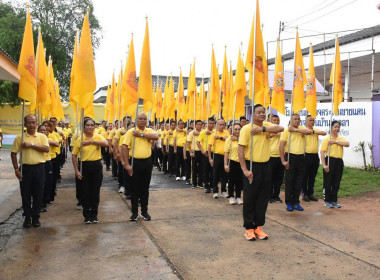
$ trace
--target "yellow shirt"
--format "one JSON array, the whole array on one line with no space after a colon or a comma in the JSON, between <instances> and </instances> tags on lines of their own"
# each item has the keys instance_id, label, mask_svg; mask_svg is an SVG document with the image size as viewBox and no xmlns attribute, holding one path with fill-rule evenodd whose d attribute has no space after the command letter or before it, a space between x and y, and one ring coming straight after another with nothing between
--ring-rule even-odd
<instances>
[{"instance_id":1,"label":"yellow shirt","mask_svg":"<svg viewBox=\"0 0 380 280\"><path fill-rule=\"evenodd\" d=\"M106 139L108 139L109 132L107 131L105 131L100 134Z\"/></svg>"},{"instance_id":2,"label":"yellow shirt","mask_svg":"<svg viewBox=\"0 0 380 280\"><path fill-rule=\"evenodd\" d=\"M224 155L224 150L225 140L219 139L218 138L215 142L216 142L215 147L215 151L213 147L212 146L211 151L217 153L215 154L219 154ZM216 136L227 137L231 136L227 130L223 130L223 132L218 131L216 132ZM214 145L215 132L213 135L212 133L210 140L209 145L213 146Z\"/></svg>"},{"instance_id":3,"label":"yellow shirt","mask_svg":"<svg viewBox=\"0 0 380 280\"><path fill-rule=\"evenodd\" d=\"M308 153L310 153L317 154L319 150L319 143L318 134L311 134L309 135L305 135L306 139L306 148L305 152ZM314 129L314 131L321 131L318 129Z\"/></svg>"},{"instance_id":4,"label":"yellow shirt","mask_svg":"<svg viewBox=\"0 0 380 280\"><path fill-rule=\"evenodd\" d=\"M185 128L183 132L175 130L173 134L173 138L177 139L176 140L176 145L179 147L183 147L183 137L187 136L186 135Z\"/></svg>"},{"instance_id":5,"label":"yellow shirt","mask_svg":"<svg viewBox=\"0 0 380 280\"><path fill-rule=\"evenodd\" d=\"M51 159L52 159L56 158L57 154L57 149L59 149L59 147L51 146L50 147L50 153ZM54 133L49 133L48 138L58 143L59 141L59 139L58 139L56 134L53 132Z\"/></svg>"},{"instance_id":6,"label":"yellow shirt","mask_svg":"<svg viewBox=\"0 0 380 280\"><path fill-rule=\"evenodd\" d=\"M83 161L93 161L100 160L101 158L101 147L97 145L93 144L89 144L91 145L83 146ZM74 147L72 154L75 155L80 156L81 142L81 137L78 137L75 142ZM87 138L84 134L84 141L88 140L101 141L105 141L104 137L98 134L94 133L92 138Z\"/></svg>"},{"instance_id":7,"label":"yellow shirt","mask_svg":"<svg viewBox=\"0 0 380 280\"><path fill-rule=\"evenodd\" d=\"M269 161L270 157L270 132L262 132L253 136L253 157L252 162L265 162ZM245 125L241 130L239 140L239 145L245 146L244 150L245 158L246 160L250 160L251 154L251 135L250 133L251 129L251 125ZM263 126L268 127L274 124L267 122L263 122ZM254 125L255 128L259 126Z\"/></svg>"},{"instance_id":8,"label":"yellow shirt","mask_svg":"<svg viewBox=\"0 0 380 280\"><path fill-rule=\"evenodd\" d=\"M102 126L98 128L98 133L102 135L102 133L106 131L104 127Z\"/></svg>"},{"instance_id":9,"label":"yellow shirt","mask_svg":"<svg viewBox=\"0 0 380 280\"><path fill-rule=\"evenodd\" d=\"M31 148L23 148L22 150L22 154L23 164L31 165L35 165L37 164L46 162L44 153L42 152L36 151L35 149ZM28 143L32 143L36 145L41 145L49 147L48 140L48 139L45 134L39 133L37 132L33 135L29 135L26 131L24 134L23 141ZM15 139L13 145L11 149L11 152L15 153L19 153L21 149L21 135L17 135Z\"/></svg>"},{"instance_id":10,"label":"yellow shirt","mask_svg":"<svg viewBox=\"0 0 380 280\"><path fill-rule=\"evenodd\" d=\"M174 130L170 130L167 132L167 136L169 140L169 144L170 146L174 146L174 136L175 130L173 131ZM171 135L168 133L170 132L174 133Z\"/></svg>"},{"instance_id":11,"label":"yellow shirt","mask_svg":"<svg viewBox=\"0 0 380 280\"><path fill-rule=\"evenodd\" d=\"M224 149L225 154L226 153L230 153L230 159L236 162L239 162L238 155L238 141L232 141L232 146L231 143L231 135L230 138L229 136L225 142Z\"/></svg>"},{"instance_id":12,"label":"yellow shirt","mask_svg":"<svg viewBox=\"0 0 380 280\"><path fill-rule=\"evenodd\" d=\"M201 143L202 149L207 151L209 142L210 142L210 138L212 134L207 135L206 132L206 130L202 130L197 140L198 141ZM215 129L214 130L213 128L212 133L215 133Z\"/></svg>"},{"instance_id":13,"label":"yellow shirt","mask_svg":"<svg viewBox=\"0 0 380 280\"><path fill-rule=\"evenodd\" d=\"M116 129L114 128L109 132L108 137L107 139L112 141L110 142L113 143L113 141L115 134Z\"/></svg>"},{"instance_id":14,"label":"yellow shirt","mask_svg":"<svg viewBox=\"0 0 380 280\"><path fill-rule=\"evenodd\" d=\"M195 137L193 134L194 130L190 132L187 138L187 140L189 143L190 141L191 149L196 151L200 151L200 150L198 146L197 144L196 146L196 142L199 138L200 134L199 135L195 135ZM195 146L195 150L194 148Z\"/></svg>"},{"instance_id":15,"label":"yellow shirt","mask_svg":"<svg viewBox=\"0 0 380 280\"><path fill-rule=\"evenodd\" d=\"M48 153L44 153L44 156L46 161L50 161L52 159L50 153L50 151ZM48 137L48 141L51 140L55 141L53 139L49 138ZM52 147L50 147L50 150L51 150Z\"/></svg>"},{"instance_id":16,"label":"yellow shirt","mask_svg":"<svg viewBox=\"0 0 380 280\"><path fill-rule=\"evenodd\" d=\"M187 139L186 134L184 138L183 136L182 143L183 145L186 149L186 151L189 151L189 149L187 145Z\"/></svg>"},{"instance_id":17,"label":"yellow shirt","mask_svg":"<svg viewBox=\"0 0 380 280\"><path fill-rule=\"evenodd\" d=\"M58 148L57 146L55 151L57 155L60 155L61 153L61 148L60 150L61 145L62 137L59 133L54 131L53 133L55 136L57 140L58 141L55 141L59 143L59 147Z\"/></svg>"},{"instance_id":18,"label":"yellow shirt","mask_svg":"<svg viewBox=\"0 0 380 280\"><path fill-rule=\"evenodd\" d=\"M121 132L126 130L124 129L126 128L119 128L116 132L114 136L114 138L119 139L120 139L121 135L122 135Z\"/></svg>"},{"instance_id":19,"label":"yellow shirt","mask_svg":"<svg viewBox=\"0 0 380 280\"><path fill-rule=\"evenodd\" d=\"M332 144L330 150L330 157L337 158L343 158L343 146L336 144ZM327 157L328 153L328 141L330 140L330 136L328 134L323 140L321 146L321 151L325 151ZM341 142L347 142L347 140L343 137L339 137L338 135L338 138L331 138L331 140L333 140Z\"/></svg>"},{"instance_id":20,"label":"yellow shirt","mask_svg":"<svg viewBox=\"0 0 380 280\"><path fill-rule=\"evenodd\" d=\"M123 144L126 134L126 133L120 137L119 144L119 151L121 151L121 148Z\"/></svg>"},{"instance_id":21,"label":"yellow shirt","mask_svg":"<svg viewBox=\"0 0 380 280\"><path fill-rule=\"evenodd\" d=\"M279 146L280 140L280 136L272 136L274 137L270 138L270 157L280 157Z\"/></svg>"},{"instance_id":22,"label":"yellow shirt","mask_svg":"<svg viewBox=\"0 0 380 280\"><path fill-rule=\"evenodd\" d=\"M151 155L152 149L152 141L144 137L135 137L135 141L134 158L139 159L145 159L150 157ZM124 139L123 144L127 146L130 150L129 151L129 157L132 157L133 143L133 132L135 128L132 128L128 130ZM143 130L136 128L137 132L138 131L141 133L155 133L153 129L149 128L146 128Z\"/></svg>"},{"instance_id":23,"label":"yellow shirt","mask_svg":"<svg viewBox=\"0 0 380 280\"><path fill-rule=\"evenodd\" d=\"M0 149L2 146L2 137L0 135ZM2 129L0 127L0 133L2 133Z\"/></svg>"},{"instance_id":24,"label":"yellow shirt","mask_svg":"<svg viewBox=\"0 0 380 280\"><path fill-rule=\"evenodd\" d=\"M305 135L297 132L292 132L291 134L290 153L292 154L299 155L304 154L305 150ZM281 141L285 141L284 151L287 153L288 152L288 148L289 132L287 127L281 135L280 140ZM305 127L303 126L299 126L298 129L304 129Z\"/></svg>"}]
</instances>

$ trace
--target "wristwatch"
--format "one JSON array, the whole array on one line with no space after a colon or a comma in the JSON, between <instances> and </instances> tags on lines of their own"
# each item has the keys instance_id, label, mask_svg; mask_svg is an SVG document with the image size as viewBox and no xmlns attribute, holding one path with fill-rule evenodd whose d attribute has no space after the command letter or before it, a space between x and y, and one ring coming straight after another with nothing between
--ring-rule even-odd
<instances>
[{"instance_id":1,"label":"wristwatch","mask_svg":"<svg viewBox=\"0 0 380 280\"><path fill-rule=\"evenodd\" d=\"M262 126L262 132L265 132L266 131L266 127L264 126Z\"/></svg>"},{"instance_id":2,"label":"wristwatch","mask_svg":"<svg viewBox=\"0 0 380 280\"><path fill-rule=\"evenodd\" d=\"M36 145L33 143L31 143L31 146L34 147Z\"/></svg>"},{"instance_id":3,"label":"wristwatch","mask_svg":"<svg viewBox=\"0 0 380 280\"><path fill-rule=\"evenodd\" d=\"M144 137L144 133L142 133L141 132L140 137Z\"/></svg>"}]
</instances>

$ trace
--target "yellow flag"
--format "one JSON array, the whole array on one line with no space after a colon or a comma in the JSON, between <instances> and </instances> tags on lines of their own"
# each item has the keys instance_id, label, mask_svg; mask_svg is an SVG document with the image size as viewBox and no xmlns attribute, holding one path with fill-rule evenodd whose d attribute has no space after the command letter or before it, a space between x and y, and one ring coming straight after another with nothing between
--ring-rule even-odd
<instances>
[{"instance_id":1,"label":"yellow flag","mask_svg":"<svg viewBox=\"0 0 380 280\"><path fill-rule=\"evenodd\" d=\"M330 77L330 84L333 84L333 90L334 90L333 94L334 110L334 114L338 116L338 108L343 99L342 77L341 64L340 58L339 41L337 37L336 40L336 45L335 56Z\"/></svg>"},{"instance_id":2,"label":"yellow flag","mask_svg":"<svg viewBox=\"0 0 380 280\"><path fill-rule=\"evenodd\" d=\"M74 82L75 78L75 68L77 59L78 47L78 42L79 38L78 37L78 33L79 31L77 30L75 38L75 41L73 55L71 71L70 78L70 83L69 100L74 112L75 117L77 120L76 112L77 114L77 102L75 97L73 96L75 95L73 91Z\"/></svg>"},{"instance_id":3,"label":"yellow flag","mask_svg":"<svg viewBox=\"0 0 380 280\"><path fill-rule=\"evenodd\" d=\"M196 97L196 95L195 97L197 91L196 82L195 75L196 77L195 70L195 60L193 66L192 64L192 69L190 72L189 78L188 81L188 87L186 103L186 108L185 112L186 116L186 120L190 119L194 119L194 101Z\"/></svg>"},{"instance_id":4,"label":"yellow flag","mask_svg":"<svg viewBox=\"0 0 380 280\"><path fill-rule=\"evenodd\" d=\"M59 84L56 80L55 82L55 86L56 98L56 116L58 120L60 119L64 119L64 114L62 105L59 90Z\"/></svg>"},{"instance_id":5,"label":"yellow flag","mask_svg":"<svg viewBox=\"0 0 380 280\"><path fill-rule=\"evenodd\" d=\"M293 95L293 109L292 107L293 112L297 114L300 111L305 108L305 101L304 86L306 83L306 78L303 61L302 52L300 45L298 33L298 31L297 30L296 41L295 57L294 72Z\"/></svg>"},{"instance_id":6,"label":"yellow flag","mask_svg":"<svg viewBox=\"0 0 380 280\"><path fill-rule=\"evenodd\" d=\"M170 79L169 92L169 100L168 115L169 119L175 119L176 100L175 97L174 88L174 84L172 76Z\"/></svg>"},{"instance_id":7,"label":"yellow flag","mask_svg":"<svg viewBox=\"0 0 380 280\"><path fill-rule=\"evenodd\" d=\"M49 84L48 69L46 64L46 60L44 48L41 31L39 29L39 40L36 53L37 60L36 65L38 82L37 87L37 105L43 117L47 117L49 113L49 109L51 102L49 91Z\"/></svg>"},{"instance_id":8,"label":"yellow flag","mask_svg":"<svg viewBox=\"0 0 380 280\"><path fill-rule=\"evenodd\" d=\"M156 95L157 93L157 118L160 122L161 116L162 118L163 103L162 92L161 85L159 84L157 84Z\"/></svg>"},{"instance_id":9,"label":"yellow flag","mask_svg":"<svg viewBox=\"0 0 380 280\"><path fill-rule=\"evenodd\" d=\"M75 71L74 75L75 77L73 85L73 99L79 104L79 108L85 108L85 116L92 117L93 107L93 102L94 96L93 94L96 89L96 78L92 46L90 29L89 22L87 14L86 13L84 18L79 46L79 50L77 54L77 58L75 66Z\"/></svg>"},{"instance_id":10,"label":"yellow flag","mask_svg":"<svg viewBox=\"0 0 380 280\"><path fill-rule=\"evenodd\" d=\"M316 81L315 74L314 65L313 54L313 50L311 45L310 48L310 57L309 68L307 77L306 94L306 109L309 113L314 119L317 115L317 101L316 86L315 79Z\"/></svg>"},{"instance_id":11,"label":"yellow flag","mask_svg":"<svg viewBox=\"0 0 380 280\"><path fill-rule=\"evenodd\" d=\"M51 57L49 55L48 70L48 85L51 102L50 106L48 106L50 112L53 112L55 109L56 111L56 102L55 89L56 91L55 82L54 71L53 69Z\"/></svg>"},{"instance_id":12,"label":"yellow flag","mask_svg":"<svg viewBox=\"0 0 380 280\"><path fill-rule=\"evenodd\" d=\"M224 97L223 108L222 113L223 119L227 121L227 120L231 119L229 117L230 99L231 90L230 79L230 72L229 73L227 68L227 76L225 92ZM231 69L231 65L229 70L232 71ZM224 69L224 66L223 67ZM227 67L228 69L228 66ZM224 70L223 71L224 73ZM223 78L222 79L223 81Z\"/></svg>"},{"instance_id":13,"label":"yellow flag","mask_svg":"<svg viewBox=\"0 0 380 280\"><path fill-rule=\"evenodd\" d=\"M107 121L109 116L109 105L110 101L109 103L110 95L110 86L108 83L107 90L106 105L104 119L105 120Z\"/></svg>"},{"instance_id":14,"label":"yellow flag","mask_svg":"<svg viewBox=\"0 0 380 280\"><path fill-rule=\"evenodd\" d=\"M18 67L18 71L20 75L19 91L18 96L21 98L30 102L30 113L34 113L36 107L37 87L36 81L35 60L34 50L33 33L30 13L28 10L22 45Z\"/></svg>"},{"instance_id":15,"label":"yellow flag","mask_svg":"<svg viewBox=\"0 0 380 280\"><path fill-rule=\"evenodd\" d=\"M214 49L212 47L211 71L210 87L209 91L210 93L210 105L209 103L210 117L211 117L215 115L219 118L219 112L218 112L220 100L220 90L219 75L214 53Z\"/></svg>"},{"instance_id":16,"label":"yellow flag","mask_svg":"<svg viewBox=\"0 0 380 280\"><path fill-rule=\"evenodd\" d=\"M109 121L113 123L116 117L115 112L115 95L116 87L115 76L113 72L112 81L111 87L110 90L109 104L110 102L109 111Z\"/></svg>"},{"instance_id":17,"label":"yellow flag","mask_svg":"<svg viewBox=\"0 0 380 280\"><path fill-rule=\"evenodd\" d=\"M177 93L177 113L178 119L182 119L183 120L185 108L185 104L184 89L182 73L182 71L180 71L179 83Z\"/></svg>"},{"instance_id":18,"label":"yellow flag","mask_svg":"<svg viewBox=\"0 0 380 280\"><path fill-rule=\"evenodd\" d=\"M154 102L153 107L151 113L151 121L154 122L156 117L157 111L158 104L157 106L158 100L157 93L155 89L155 84L154 82L152 89L152 94L154 97Z\"/></svg>"},{"instance_id":19,"label":"yellow flag","mask_svg":"<svg viewBox=\"0 0 380 280\"><path fill-rule=\"evenodd\" d=\"M126 65L124 73L123 84L123 88L125 85L125 93L126 97L125 101L123 105L125 110L127 114L132 116L133 120L135 118L137 102L138 102L138 89L136 79L136 72L135 59L133 39L132 37L131 41L128 55L128 59Z\"/></svg>"},{"instance_id":20,"label":"yellow flag","mask_svg":"<svg viewBox=\"0 0 380 280\"><path fill-rule=\"evenodd\" d=\"M272 94L271 107L279 112L284 115L285 115L285 105L284 84L284 75L281 57L281 53L279 41L277 43L277 52L275 66L274 78Z\"/></svg>"},{"instance_id":21,"label":"yellow flag","mask_svg":"<svg viewBox=\"0 0 380 280\"><path fill-rule=\"evenodd\" d=\"M223 66L222 76L221 83L222 101L224 103L226 103L227 97L226 95L228 90L229 75L228 68L227 58L226 53L226 49L225 52Z\"/></svg>"},{"instance_id":22,"label":"yellow flag","mask_svg":"<svg viewBox=\"0 0 380 280\"><path fill-rule=\"evenodd\" d=\"M138 90L138 98L143 99L144 112L147 112L152 109L154 100L152 94L152 79L151 68L150 49L149 38L148 21L146 21L145 37L144 40L140 68L140 72Z\"/></svg>"},{"instance_id":23,"label":"yellow flag","mask_svg":"<svg viewBox=\"0 0 380 280\"><path fill-rule=\"evenodd\" d=\"M168 119L168 114L169 98L168 87L169 87L168 83L168 79L167 77L164 89L163 105L162 116L162 120L165 121Z\"/></svg>"},{"instance_id":24,"label":"yellow flag","mask_svg":"<svg viewBox=\"0 0 380 280\"><path fill-rule=\"evenodd\" d=\"M121 73L119 73L118 80L117 85L116 83L115 98L114 100L115 104L114 106L115 110L115 118L118 120L120 120L120 104L121 98L120 94L121 80Z\"/></svg>"},{"instance_id":25,"label":"yellow flag","mask_svg":"<svg viewBox=\"0 0 380 280\"><path fill-rule=\"evenodd\" d=\"M207 118L207 107L206 94L205 90L204 81L202 80L200 87L199 96L198 94L198 99L196 102L196 120L200 120L205 121Z\"/></svg>"},{"instance_id":26,"label":"yellow flag","mask_svg":"<svg viewBox=\"0 0 380 280\"><path fill-rule=\"evenodd\" d=\"M235 76L235 81L233 89L233 93L231 95L233 101L231 102L232 106L230 107L232 118L233 120L237 119L241 116L245 115L245 105L244 98L247 94L246 82L245 77L245 71L241 55L240 50L239 51ZM232 113L235 112L235 115Z\"/></svg>"},{"instance_id":27,"label":"yellow flag","mask_svg":"<svg viewBox=\"0 0 380 280\"><path fill-rule=\"evenodd\" d=\"M265 85L264 61L265 55L263 39L260 23L259 1L257 0L256 3L256 15L252 23L250 37L245 65L245 67L250 71L249 80L250 90L249 97L252 101L253 83L253 68L254 56L255 58L255 82L254 91L255 95L258 94L263 94ZM256 43L255 46L255 55L253 54L254 50L254 43ZM255 29L256 27L256 35L255 33Z\"/></svg>"}]
</instances>

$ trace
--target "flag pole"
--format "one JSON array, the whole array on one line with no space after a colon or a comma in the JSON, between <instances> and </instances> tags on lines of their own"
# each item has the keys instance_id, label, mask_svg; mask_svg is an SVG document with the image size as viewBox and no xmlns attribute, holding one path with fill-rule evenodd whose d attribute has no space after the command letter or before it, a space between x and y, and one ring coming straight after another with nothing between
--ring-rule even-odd
<instances>
[{"instance_id":1,"label":"flag pole","mask_svg":"<svg viewBox=\"0 0 380 280\"><path fill-rule=\"evenodd\" d=\"M197 92L195 90L194 94L193 103L193 114L194 120L193 125L195 130L195 122L196 122L195 118L196 114L195 115L196 100L196 96ZM195 141L193 141L193 148L195 152ZM203 82L203 79L202 80Z\"/></svg>"},{"instance_id":2,"label":"flag pole","mask_svg":"<svg viewBox=\"0 0 380 280\"><path fill-rule=\"evenodd\" d=\"M331 109L330 120L330 134L329 138L330 142L332 138L331 132L331 128L332 118L334 107L334 99L335 81L336 77L335 76L337 61L336 62L337 47L337 43L338 35L336 35L335 42L335 50L334 67L333 78L332 95ZM327 166L329 167L330 160L330 156L331 146L329 143L328 148L328 153Z\"/></svg>"},{"instance_id":3,"label":"flag pole","mask_svg":"<svg viewBox=\"0 0 380 280\"><path fill-rule=\"evenodd\" d=\"M23 163L23 148L22 146L24 138L24 126L25 108L25 101L26 100L22 99L23 103L22 108L22 113L21 136L20 154L20 159L19 157L20 163L20 172L22 175ZM22 178L19 180L22 181Z\"/></svg>"},{"instance_id":4,"label":"flag pole","mask_svg":"<svg viewBox=\"0 0 380 280\"><path fill-rule=\"evenodd\" d=\"M296 51L297 41L298 29L298 25L296 28L296 29L295 49L294 50L294 59L293 76L292 74L293 79L293 83L291 99L290 116L290 127L291 123L293 112L293 106L294 88L294 77L296 62ZM290 156L290 152L291 144L290 146L291 138L291 132L289 131L288 130L289 134L288 143L288 147L287 162L289 162Z\"/></svg>"},{"instance_id":5,"label":"flag pole","mask_svg":"<svg viewBox=\"0 0 380 280\"><path fill-rule=\"evenodd\" d=\"M136 138L137 137L133 136L133 145L132 150L131 165L133 169L134 156L135 148L135 144ZM139 98L137 98L137 101L135 115L135 125L134 129L136 132L137 128L137 118L138 112Z\"/></svg>"},{"instance_id":6,"label":"flag pole","mask_svg":"<svg viewBox=\"0 0 380 280\"><path fill-rule=\"evenodd\" d=\"M40 118L39 117L39 107L37 102L38 98L38 75L39 59L39 55L40 41L41 27L39 27L38 30L38 41L37 45L36 60L36 69L35 74L37 90L36 99L36 105L37 110L36 110L35 114L37 114L37 124L39 125Z\"/></svg>"},{"instance_id":7,"label":"flag pole","mask_svg":"<svg viewBox=\"0 0 380 280\"><path fill-rule=\"evenodd\" d=\"M257 27L257 2L255 6L255 11L254 15L255 15L254 19L255 21L254 25L253 52L252 57L253 62L252 79L252 87L250 90L252 91L251 110L252 115L251 118L252 118L251 125L251 129L253 129L254 125L254 101L255 81L255 76L256 56L256 47ZM252 173L253 169L253 134L251 134L251 141L250 160L250 170Z\"/></svg>"}]
</instances>

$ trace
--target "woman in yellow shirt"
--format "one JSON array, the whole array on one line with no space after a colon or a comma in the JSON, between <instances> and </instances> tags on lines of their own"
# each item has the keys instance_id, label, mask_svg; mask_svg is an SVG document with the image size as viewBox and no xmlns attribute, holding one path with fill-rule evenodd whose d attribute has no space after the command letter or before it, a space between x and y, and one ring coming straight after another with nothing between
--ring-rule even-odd
<instances>
[{"instance_id":1,"label":"woman in yellow shirt","mask_svg":"<svg viewBox=\"0 0 380 280\"><path fill-rule=\"evenodd\" d=\"M227 174L228 178L228 191L230 199L229 203L232 205L237 204L242 205L243 203L241 196L241 191L243 187L243 175L242 171L238 157L238 142L240 134L241 126L239 123L235 123L232 127L231 131L233 134L229 137L227 139L224 146L224 162L225 170Z\"/></svg>"},{"instance_id":2,"label":"woman in yellow shirt","mask_svg":"<svg viewBox=\"0 0 380 280\"><path fill-rule=\"evenodd\" d=\"M101 147L108 147L108 142L104 137L98 134L94 133L95 125L95 121L89 118L84 120L84 138L81 144L81 137L78 137L74 145L74 148L72 154L72 160L74 167L76 176L81 182L81 193L84 221L85 224L98 223L98 207L100 199L100 189L103 177L101 158ZM82 162L82 175L80 172L78 166L78 154L81 158ZM82 153L80 152L82 147Z\"/></svg>"},{"instance_id":3,"label":"woman in yellow shirt","mask_svg":"<svg viewBox=\"0 0 380 280\"><path fill-rule=\"evenodd\" d=\"M333 121L331 125L331 141L329 135L324 139L321 145L320 153L323 167L323 184L325 195L325 206L329 208L340 208L341 206L337 201L337 194L339 190L341 180L343 172L344 165L343 160L343 147L349 147L349 142L344 138L338 136L340 129L340 121ZM328 152L330 149L330 156L328 160Z\"/></svg>"}]
</instances>

